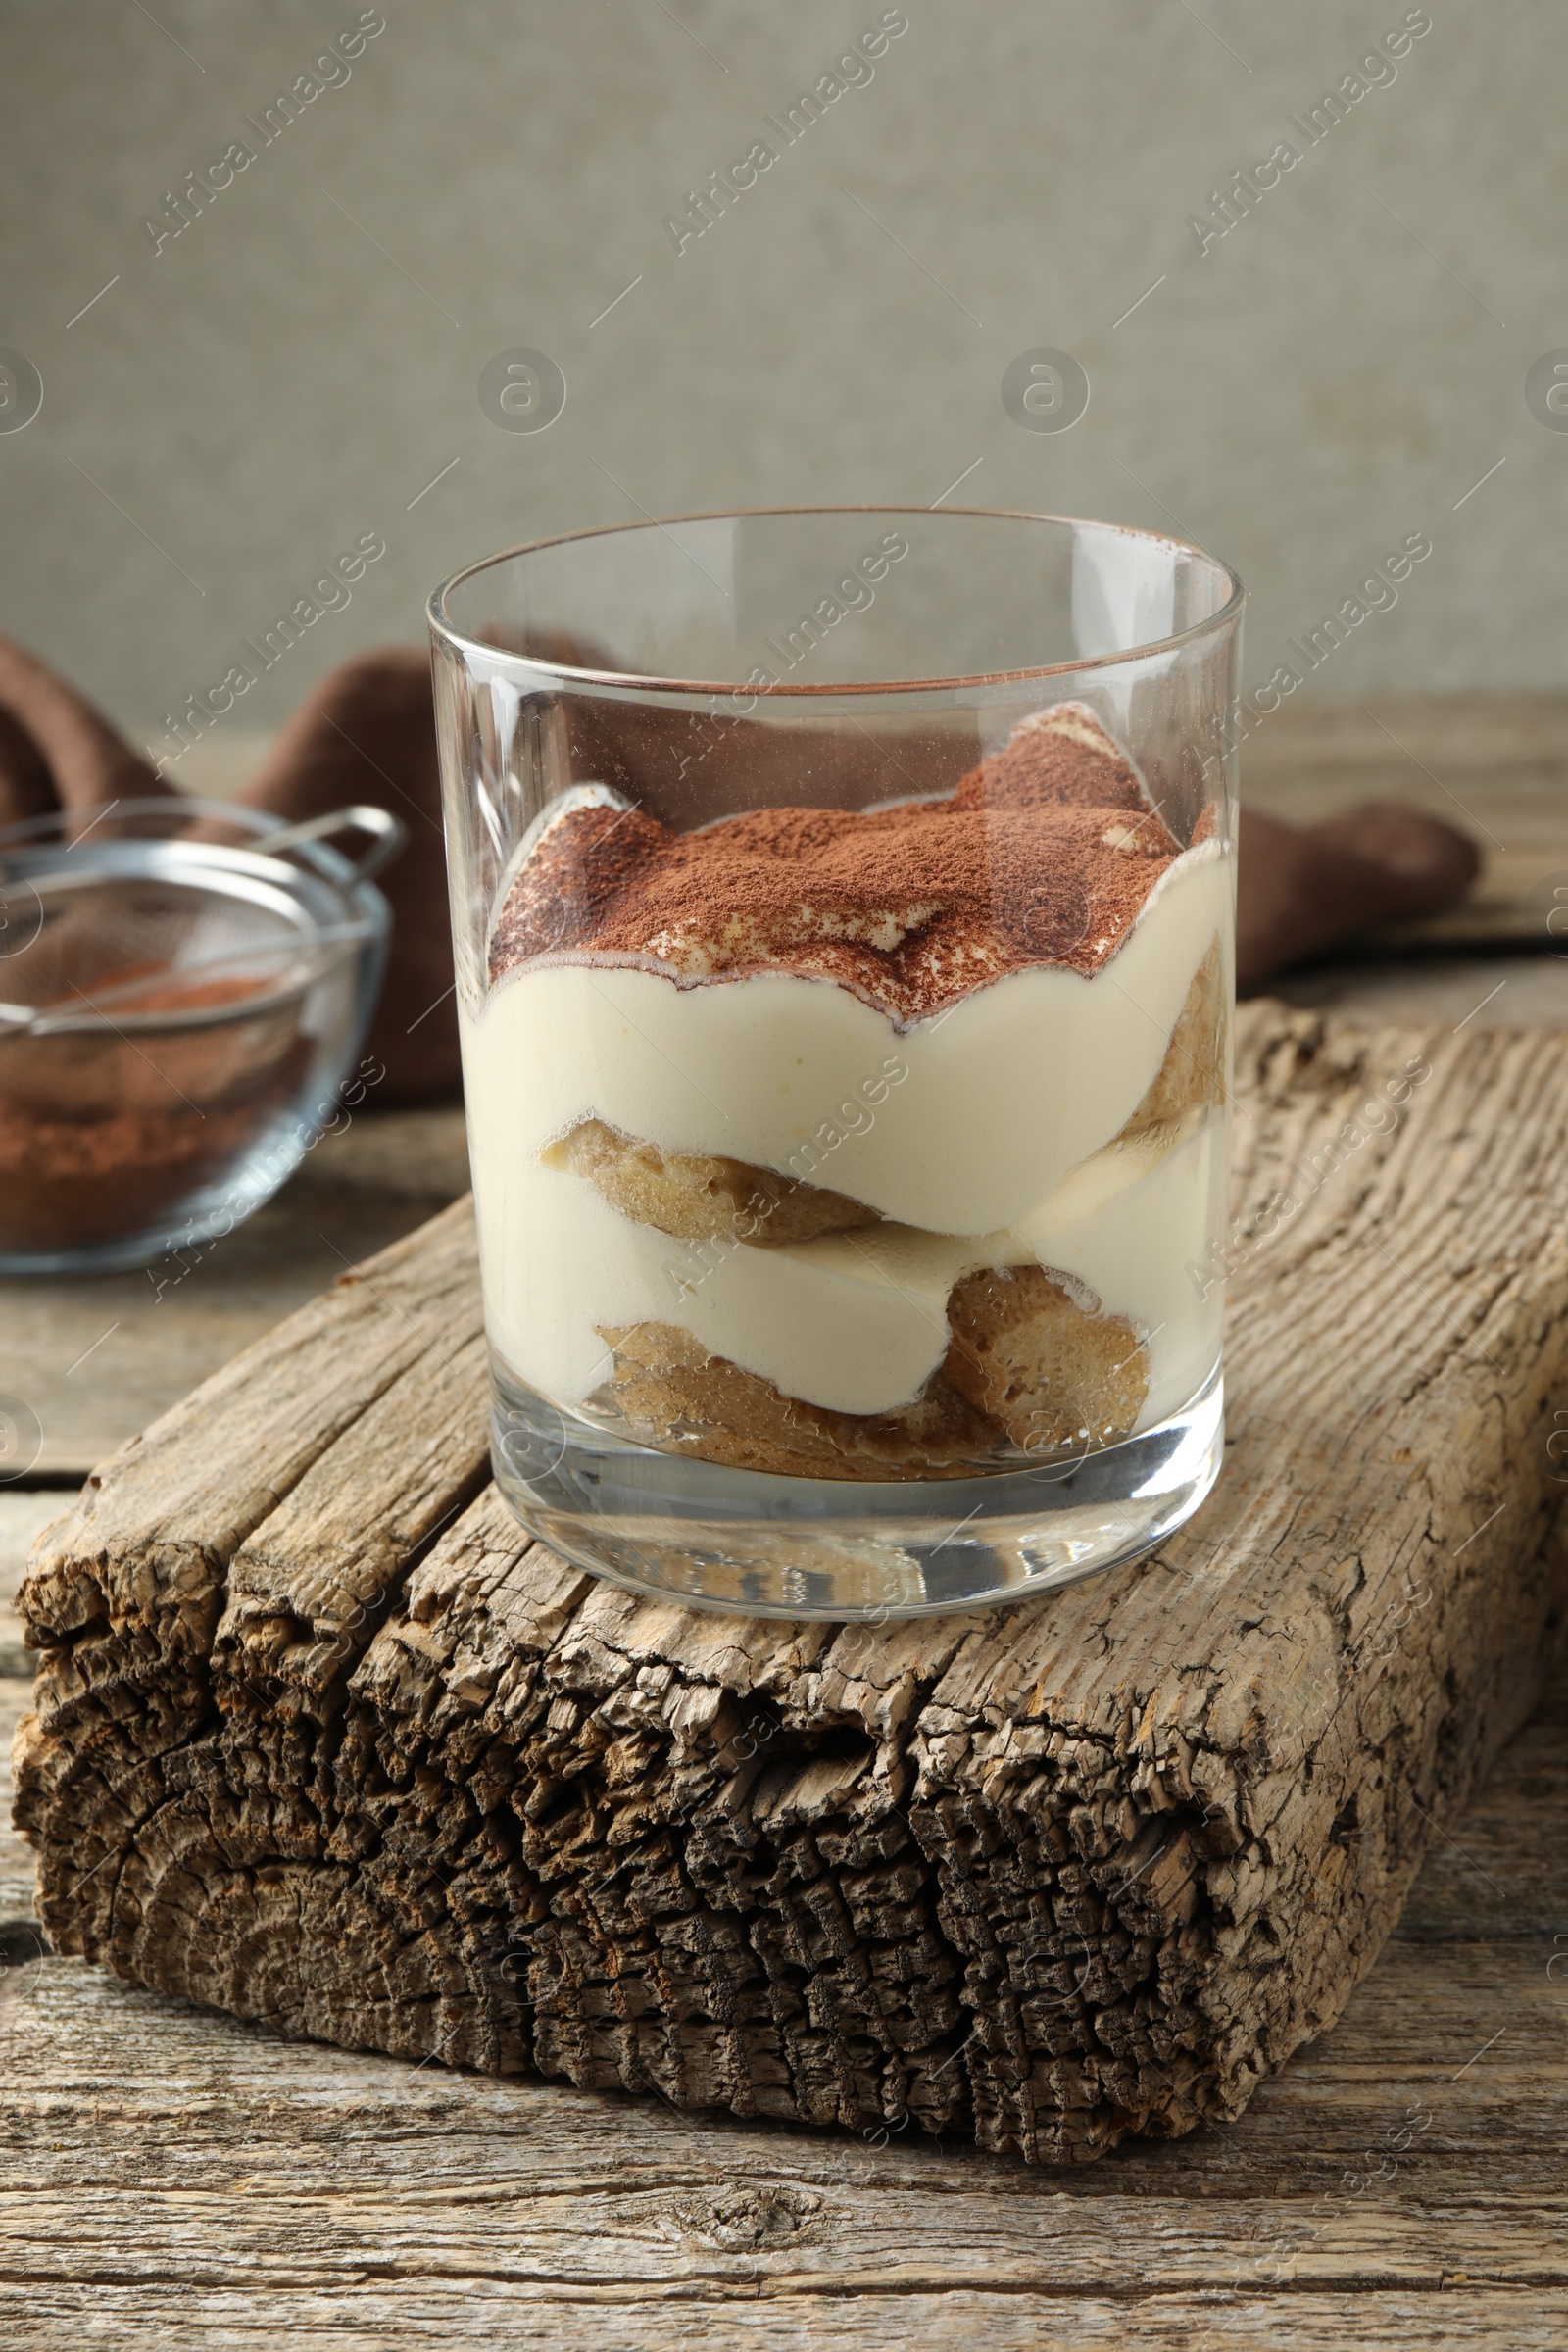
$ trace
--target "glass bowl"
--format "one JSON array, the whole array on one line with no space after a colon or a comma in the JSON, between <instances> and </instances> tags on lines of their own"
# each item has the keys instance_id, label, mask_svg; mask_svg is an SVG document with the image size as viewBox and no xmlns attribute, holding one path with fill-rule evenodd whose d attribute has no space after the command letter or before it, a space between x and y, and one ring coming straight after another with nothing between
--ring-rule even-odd
<instances>
[{"instance_id":1,"label":"glass bowl","mask_svg":"<svg viewBox=\"0 0 1568 2352\"><path fill-rule=\"evenodd\" d=\"M376 808L355 807L298 826L260 809L161 798L57 813L0 829L0 1273L65 1274L131 1267L230 1230L279 1189L317 1136L353 1072L381 985L391 914L369 877L407 838L399 820ZM369 833L371 846L356 864L327 838L350 829Z\"/></svg>"}]
</instances>

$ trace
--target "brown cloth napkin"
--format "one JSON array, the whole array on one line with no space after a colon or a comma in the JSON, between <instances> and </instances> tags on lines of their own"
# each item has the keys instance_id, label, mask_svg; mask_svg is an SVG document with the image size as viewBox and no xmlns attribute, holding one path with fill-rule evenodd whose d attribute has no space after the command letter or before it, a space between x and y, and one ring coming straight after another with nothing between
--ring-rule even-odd
<instances>
[{"instance_id":1,"label":"brown cloth napkin","mask_svg":"<svg viewBox=\"0 0 1568 2352\"><path fill-rule=\"evenodd\" d=\"M352 804L372 803L397 812L409 828L410 844L377 878L393 908L389 974L368 1046L388 1071L378 1095L382 1102L433 1101L458 1093L460 1070L432 704L427 659L419 650L395 648L363 655L330 673L298 710L241 798L294 821ZM1372 806L1303 828L1243 809L1239 875L1238 984L1251 994L1272 974L1378 922L1433 913L1457 898L1480 867L1475 845L1457 829L1404 808ZM0 822L172 790L97 711L41 662L0 638Z\"/></svg>"},{"instance_id":2,"label":"brown cloth napkin","mask_svg":"<svg viewBox=\"0 0 1568 2352\"><path fill-rule=\"evenodd\" d=\"M387 978L366 1050L387 1068L375 1100L386 1105L455 1098L461 1078L429 662L420 650L393 648L359 657L331 672L295 714L240 799L294 822L363 802L397 812L409 829L409 844L375 879L391 905L393 924ZM131 798L175 797L172 787L74 689L22 648L0 637L0 825L64 808L74 809Z\"/></svg>"}]
</instances>

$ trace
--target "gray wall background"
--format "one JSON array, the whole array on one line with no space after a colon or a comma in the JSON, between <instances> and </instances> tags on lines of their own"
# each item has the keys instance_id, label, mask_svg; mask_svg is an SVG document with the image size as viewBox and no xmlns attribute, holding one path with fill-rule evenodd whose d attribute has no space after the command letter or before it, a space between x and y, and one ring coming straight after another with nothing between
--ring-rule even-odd
<instances>
[{"instance_id":1,"label":"gray wall background","mask_svg":"<svg viewBox=\"0 0 1568 2352\"><path fill-rule=\"evenodd\" d=\"M1406 533L1426 532L1434 553L1307 682L1322 697L1562 684L1568 436L1525 391L1531 364L1568 341L1563 244L1568 10L1525 0L1430 0L1431 29L1233 229L1200 253L1187 221L1235 169L1260 159L1407 14L1400 0L904 0L909 26L714 227L677 253L662 221L714 168L728 165L883 12L875 0L379 0L386 29L156 256L142 222L190 170L208 165L360 15L352 0L7 0L0 8L0 340L37 368L44 403L25 430L0 431L1 626L70 672L144 740L363 532L383 536L387 552L222 722L236 737L276 723L328 666L363 645L422 637L422 602L435 580L493 548L583 525L745 503L937 500L1034 508L1182 529L1239 566L1252 593L1245 675L1253 684ZM1002 376L1018 353L1063 348L1087 370L1093 398L1070 431L1026 431L1003 408ZM550 354L569 392L548 431L503 431L476 395L486 362L518 345Z\"/></svg>"}]
</instances>

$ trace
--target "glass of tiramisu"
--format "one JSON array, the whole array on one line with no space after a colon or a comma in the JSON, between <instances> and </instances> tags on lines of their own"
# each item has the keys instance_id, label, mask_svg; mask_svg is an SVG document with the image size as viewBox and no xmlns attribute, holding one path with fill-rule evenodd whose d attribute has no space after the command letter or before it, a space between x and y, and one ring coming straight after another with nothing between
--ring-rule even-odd
<instances>
[{"instance_id":1,"label":"glass of tiramisu","mask_svg":"<svg viewBox=\"0 0 1568 2352\"><path fill-rule=\"evenodd\" d=\"M469 1136L493 1382L495 1477L519 1519L561 1554L637 1592L743 1613L873 1621L1021 1598L1148 1550L1198 1507L1218 1473L1222 1442L1220 1287L1212 1277L1225 1220L1234 884L1233 706L1243 594L1233 573L1193 545L1099 522L960 511L826 509L639 523L538 544L472 566L436 592L431 612Z\"/></svg>"}]
</instances>

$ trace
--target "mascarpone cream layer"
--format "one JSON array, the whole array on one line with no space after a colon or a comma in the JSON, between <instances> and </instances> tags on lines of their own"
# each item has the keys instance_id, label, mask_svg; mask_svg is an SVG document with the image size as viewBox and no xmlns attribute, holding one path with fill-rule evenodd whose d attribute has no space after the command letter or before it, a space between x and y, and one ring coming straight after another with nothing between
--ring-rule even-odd
<instances>
[{"instance_id":1,"label":"mascarpone cream layer","mask_svg":"<svg viewBox=\"0 0 1568 2352\"><path fill-rule=\"evenodd\" d=\"M979 1236L1017 1226L1123 1126L1157 1072L1193 975L1216 933L1230 939L1233 864L1214 841L1184 854L1161 877L1117 955L1090 977L1058 965L1030 966L973 991L945 1013L903 1029L835 981L771 971L686 986L641 965L542 960L510 973L463 1027L470 1146L481 1223L493 1233L521 1210L506 1206L545 1147L589 1117L673 1152L717 1154L797 1175L865 1202L889 1218L938 1234Z\"/></svg>"}]
</instances>

